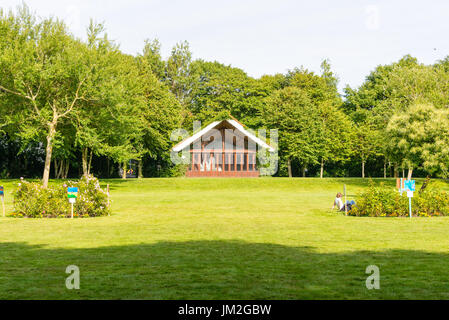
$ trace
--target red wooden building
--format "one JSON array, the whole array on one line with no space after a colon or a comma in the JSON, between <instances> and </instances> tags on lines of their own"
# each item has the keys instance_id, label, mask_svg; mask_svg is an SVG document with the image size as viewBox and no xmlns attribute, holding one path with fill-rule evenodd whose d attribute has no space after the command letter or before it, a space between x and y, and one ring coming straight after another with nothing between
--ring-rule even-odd
<instances>
[{"instance_id":1,"label":"red wooden building","mask_svg":"<svg viewBox=\"0 0 449 320\"><path fill-rule=\"evenodd\" d=\"M188 177L259 177L259 170L257 164L257 150L261 148L266 149L271 152L275 151L271 146L244 128L242 124L235 120L225 120L221 121L215 121L193 135L183 140L173 147L173 151L177 152L189 150L190 162L186 175Z\"/></svg>"}]
</instances>

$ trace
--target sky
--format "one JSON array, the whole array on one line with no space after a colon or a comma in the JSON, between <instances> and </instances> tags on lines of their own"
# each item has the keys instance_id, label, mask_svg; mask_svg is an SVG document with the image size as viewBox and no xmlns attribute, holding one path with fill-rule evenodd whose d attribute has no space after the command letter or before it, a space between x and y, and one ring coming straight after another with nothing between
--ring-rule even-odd
<instances>
[{"instance_id":1,"label":"sky","mask_svg":"<svg viewBox=\"0 0 449 320\"><path fill-rule=\"evenodd\" d=\"M430 64L449 55L449 0L418 1L414 0L377 1L373 0L315 0L311 1L255 0L187 0L128 0L124 1L104 0L29 0L24 2L39 16L46 17L51 15L65 20L73 34L84 39L90 18L98 22L104 22L109 37L117 42L124 53L135 54L142 52L145 39L159 39L162 45L162 56L167 57L175 43L185 40L189 42L193 57L209 61L216 61L242 69L250 76L259 77L265 74L285 73L290 69L302 66L311 71L319 73L322 60L329 59L333 70L339 78L339 90L348 85L354 88L362 84L365 78L376 66L391 63L410 53L423 63ZM14 9L24 1L14 0L0 0L0 7L4 9Z\"/></svg>"}]
</instances>

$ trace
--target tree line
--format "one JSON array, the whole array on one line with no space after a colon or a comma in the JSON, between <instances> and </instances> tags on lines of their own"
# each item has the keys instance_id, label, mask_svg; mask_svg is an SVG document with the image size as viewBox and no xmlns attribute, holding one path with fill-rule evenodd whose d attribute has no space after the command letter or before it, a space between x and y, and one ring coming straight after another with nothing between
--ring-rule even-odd
<instances>
[{"instance_id":1,"label":"tree line","mask_svg":"<svg viewBox=\"0 0 449 320\"><path fill-rule=\"evenodd\" d=\"M430 66L422 64L408 55L393 64L378 67L367 76L364 83L358 88L345 87L343 96L337 90L338 80L327 59L322 62L319 75L300 66L283 74L265 75L257 79L249 76L242 69L200 59L194 60L187 41L176 44L167 59L162 58L159 40L146 40L139 55L124 54L116 43L108 38L103 25L91 22L87 30L86 40L78 39L71 34L64 22L55 18L37 18L26 6L21 6L16 13L0 11L0 178L21 176L42 177L46 186L50 177L63 178L91 173L104 177L126 177L127 167L131 160L138 162L138 176L174 176L181 170L170 163L170 133L176 128L191 130L194 119L205 125L215 120L234 117L253 130L262 127L279 129L279 176L398 176L404 174L447 176L449 156L449 57Z\"/></svg>"}]
</instances>

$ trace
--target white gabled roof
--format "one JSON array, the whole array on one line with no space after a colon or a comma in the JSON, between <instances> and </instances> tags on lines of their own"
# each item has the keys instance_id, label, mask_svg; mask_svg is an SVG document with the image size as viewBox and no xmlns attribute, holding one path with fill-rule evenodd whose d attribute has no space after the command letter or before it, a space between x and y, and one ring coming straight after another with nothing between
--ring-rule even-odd
<instances>
[{"instance_id":1,"label":"white gabled roof","mask_svg":"<svg viewBox=\"0 0 449 320\"><path fill-rule=\"evenodd\" d=\"M234 127L244 135L263 148L267 148L270 152L274 152L274 148L269 145L261 139L257 137L253 134L246 130L244 128L238 121L234 120L224 120L222 121L215 121L193 135L187 138L176 145L172 149L173 151L178 152L189 146L192 143L199 139L202 136L222 122L226 121Z\"/></svg>"}]
</instances>

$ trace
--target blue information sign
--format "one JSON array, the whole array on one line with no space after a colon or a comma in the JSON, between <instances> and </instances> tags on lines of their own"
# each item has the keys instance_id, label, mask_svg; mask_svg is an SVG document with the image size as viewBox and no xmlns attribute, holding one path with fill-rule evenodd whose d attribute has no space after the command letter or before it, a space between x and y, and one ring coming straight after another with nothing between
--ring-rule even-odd
<instances>
[{"instance_id":1,"label":"blue information sign","mask_svg":"<svg viewBox=\"0 0 449 320\"><path fill-rule=\"evenodd\" d=\"M68 190L68 198L77 198L78 190L78 188L76 187L70 187L66 190Z\"/></svg>"},{"instance_id":2,"label":"blue information sign","mask_svg":"<svg viewBox=\"0 0 449 320\"><path fill-rule=\"evenodd\" d=\"M405 180L404 185L405 192L406 191L415 191L415 180Z\"/></svg>"}]
</instances>

